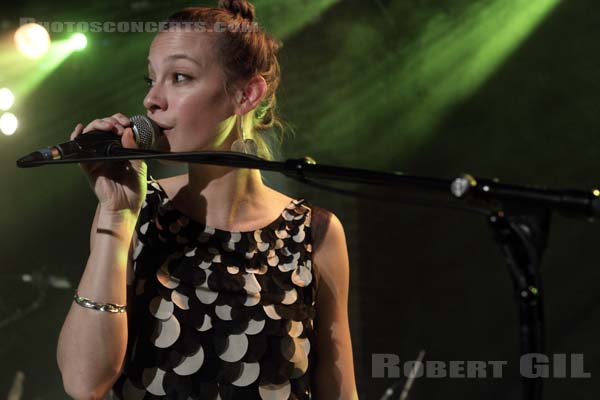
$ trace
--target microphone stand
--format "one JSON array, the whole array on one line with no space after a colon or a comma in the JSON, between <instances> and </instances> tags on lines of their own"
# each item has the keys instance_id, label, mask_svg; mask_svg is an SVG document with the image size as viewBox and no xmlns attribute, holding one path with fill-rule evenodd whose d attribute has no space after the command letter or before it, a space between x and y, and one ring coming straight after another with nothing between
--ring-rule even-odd
<instances>
[{"instance_id":1,"label":"microphone stand","mask_svg":"<svg viewBox=\"0 0 600 400\"><path fill-rule=\"evenodd\" d=\"M506 263L513 283L514 294L519 308L521 356L533 353L543 353L545 344L544 327L543 295L541 270L541 258L546 246L551 214L548 208L544 207L535 208L513 207L508 207L489 217L489 224ZM542 396L543 381L541 377L533 378L522 377L522 399L541 400Z\"/></svg>"},{"instance_id":2,"label":"microphone stand","mask_svg":"<svg viewBox=\"0 0 600 400\"><path fill-rule=\"evenodd\" d=\"M542 255L545 249L550 225L551 211L558 211L568 216L590 220L600 215L600 191L559 190L504 184L492 180L463 175L453 180L405 175L398 172L384 172L336 166L319 165L311 158L291 159L281 162L264 160L255 156L234 152L198 152L168 153L156 151L125 149L117 147L112 149L109 156L76 158L61 160L43 161L17 160L17 166L24 168L50 164L93 162L106 160L157 159L276 171L307 184L315 184L307 178L332 179L342 181L391 186L410 189L421 195L436 193L445 196L432 202L435 207L443 207L451 200L461 200L468 205L461 210L482 213L481 208L477 208L472 201L482 201L488 204L484 213L510 273L519 309L521 355L544 352L544 322L542 281L540 272ZM542 378L522 378L522 395L524 400L542 400ZM353 193L345 190L329 188L338 192Z\"/></svg>"}]
</instances>

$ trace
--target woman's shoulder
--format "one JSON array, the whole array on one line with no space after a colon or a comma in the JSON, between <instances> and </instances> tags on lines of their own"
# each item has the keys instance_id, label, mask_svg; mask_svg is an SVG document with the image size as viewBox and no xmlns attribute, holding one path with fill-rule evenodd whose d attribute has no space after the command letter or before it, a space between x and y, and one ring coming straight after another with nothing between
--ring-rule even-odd
<instances>
[{"instance_id":1,"label":"woman's shoulder","mask_svg":"<svg viewBox=\"0 0 600 400\"><path fill-rule=\"evenodd\" d=\"M311 228L313 239L313 247L315 256L324 252L324 247L329 249L333 246L329 246L326 244L333 242L339 242L341 238L345 239L345 235L343 225L339 218L331 211L325 208L319 206L311 205Z\"/></svg>"},{"instance_id":2,"label":"woman's shoulder","mask_svg":"<svg viewBox=\"0 0 600 400\"><path fill-rule=\"evenodd\" d=\"M309 199L298 199L290 197L285 194L274 189L270 188L274 197L280 199L274 204L285 204L289 205L293 201L298 202L310 209L310 223L312 238L313 249L315 253L318 253L323 242L327 241L331 241L334 236L338 238L340 235L344 235L343 226L340 220L333 212L326 208L320 206Z\"/></svg>"}]
</instances>

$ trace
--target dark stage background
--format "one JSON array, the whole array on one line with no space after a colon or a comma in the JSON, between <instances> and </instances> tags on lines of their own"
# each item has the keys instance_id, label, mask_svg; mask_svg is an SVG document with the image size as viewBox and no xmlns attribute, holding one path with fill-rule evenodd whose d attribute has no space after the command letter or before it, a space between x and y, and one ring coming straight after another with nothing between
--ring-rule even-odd
<instances>
[{"instance_id":1,"label":"dark stage background","mask_svg":"<svg viewBox=\"0 0 600 400\"><path fill-rule=\"evenodd\" d=\"M395 0L262 0L255 1L259 21L284 41L281 58L283 81L279 97L282 115L297 132L285 147L285 158L311 155L321 163L452 178L464 172L514 183L587 189L595 187L600 166L599 124L600 52L600 3L593 0ZM268 174L268 182L277 189L332 210L344 222L351 261L350 313L358 389L362 399L378 399L394 379L372 378L372 354L393 352L403 361L415 359L420 349L426 349L426 360L507 360L502 379L417 379L410 399L519 399L517 311L509 277L484 217L449 210L346 197ZM89 228L96 202L77 166L56 166L25 170L15 168L15 159L32 150L66 140L75 124L117 112L142 113L147 49L153 35L136 33L89 33L86 51L70 55L26 96L18 98L12 111L19 116L20 126L16 135L0 137L0 225L0 319L10 318L17 309L25 310L39 296L35 287L21 282L20 275L42 270L77 282L87 259ZM600 355L597 338L600 333L600 303L598 257L600 225L554 215L544 266L547 353L583 353L591 379L546 379L545 399L592 399L599 395ZM6 397L18 370L25 374L23 399L65 399L55 361L56 338L71 300L71 292L49 288L36 310L0 328L0 398ZM43 21L157 21L183 6L213 4L205 2L113 1L88 3L61 1L24 1L0 12L1 45L7 48L20 17L33 17ZM24 72L0 55L0 87L30 78L37 71ZM393 199L394 191L377 187L344 185ZM156 178L174 173L151 163L150 171Z\"/></svg>"}]
</instances>

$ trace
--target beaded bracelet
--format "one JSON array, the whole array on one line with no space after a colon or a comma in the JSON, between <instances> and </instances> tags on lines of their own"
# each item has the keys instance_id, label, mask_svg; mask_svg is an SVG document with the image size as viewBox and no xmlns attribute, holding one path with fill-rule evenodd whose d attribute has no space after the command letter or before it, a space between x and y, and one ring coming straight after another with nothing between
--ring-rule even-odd
<instances>
[{"instance_id":1,"label":"beaded bracelet","mask_svg":"<svg viewBox=\"0 0 600 400\"><path fill-rule=\"evenodd\" d=\"M97 303L87 298L79 296L76 292L73 296L75 303L82 307L110 313L122 313L126 312L126 305L120 305L109 303Z\"/></svg>"}]
</instances>

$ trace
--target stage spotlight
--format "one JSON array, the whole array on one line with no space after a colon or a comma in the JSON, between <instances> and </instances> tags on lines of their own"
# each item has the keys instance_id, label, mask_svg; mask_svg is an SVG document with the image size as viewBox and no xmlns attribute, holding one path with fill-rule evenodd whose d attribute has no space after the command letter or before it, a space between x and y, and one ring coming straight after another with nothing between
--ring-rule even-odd
<instances>
[{"instance_id":1,"label":"stage spotlight","mask_svg":"<svg viewBox=\"0 0 600 400\"><path fill-rule=\"evenodd\" d=\"M18 125L18 121L15 115L8 112L3 114L0 118L0 132L7 136L14 134L17 129Z\"/></svg>"},{"instance_id":2,"label":"stage spotlight","mask_svg":"<svg viewBox=\"0 0 600 400\"><path fill-rule=\"evenodd\" d=\"M86 47L87 43L87 39L85 35L81 33L76 33L70 38L69 43L70 47L75 51L83 50Z\"/></svg>"},{"instance_id":3,"label":"stage spotlight","mask_svg":"<svg viewBox=\"0 0 600 400\"><path fill-rule=\"evenodd\" d=\"M14 96L11 90L7 88L3 88L1 89L0 90L0 110L8 110L13 105L14 101Z\"/></svg>"},{"instance_id":4,"label":"stage spotlight","mask_svg":"<svg viewBox=\"0 0 600 400\"><path fill-rule=\"evenodd\" d=\"M14 38L17 49L25 56L31 59L35 59L40 57L47 53L50 47L50 37L46 29L41 25L33 23L28 23L30 24L22 25L15 33Z\"/></svg>"}]
</instances>

